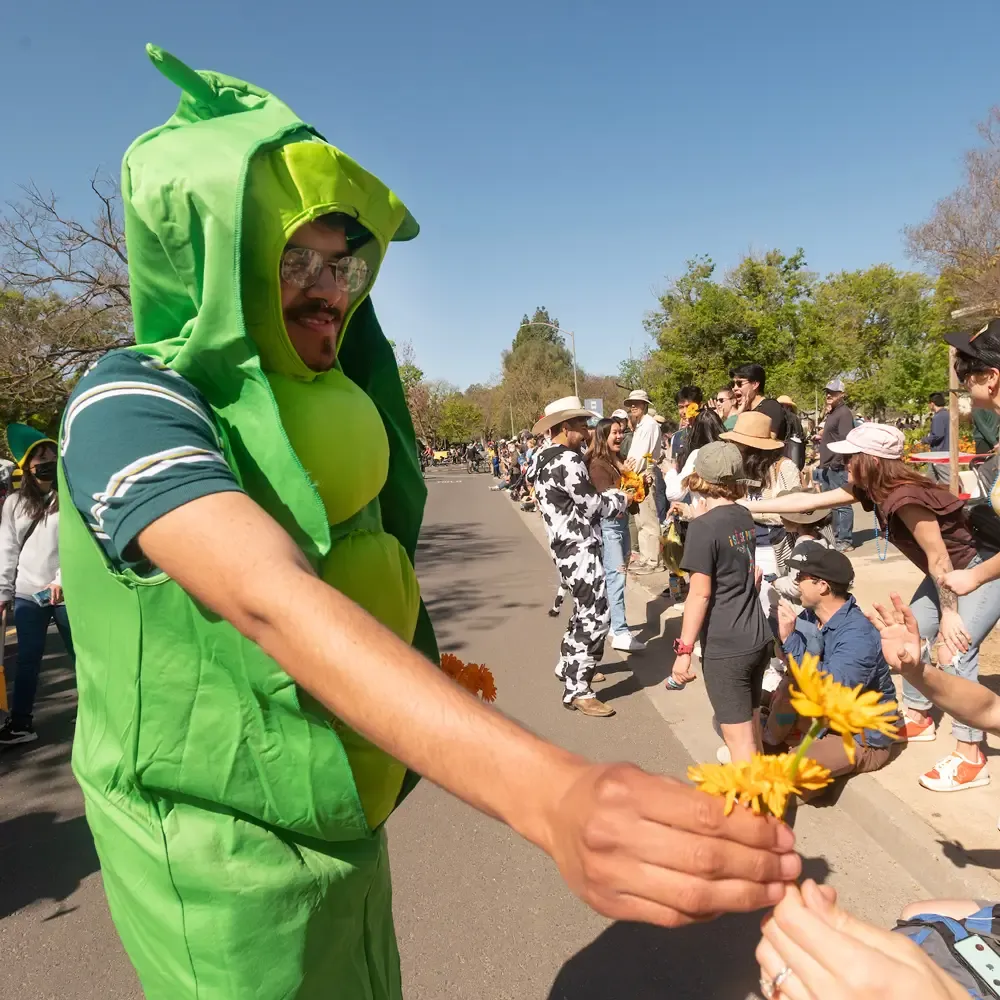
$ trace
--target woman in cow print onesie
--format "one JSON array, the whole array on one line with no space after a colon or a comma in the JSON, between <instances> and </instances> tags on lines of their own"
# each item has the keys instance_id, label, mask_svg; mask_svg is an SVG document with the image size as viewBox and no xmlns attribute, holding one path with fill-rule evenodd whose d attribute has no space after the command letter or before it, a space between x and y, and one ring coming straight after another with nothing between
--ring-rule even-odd
<instances>
[{"instance_id":1,"label":"woman in cow print onesie","mask_svg":"<svg viewBox=\"0 0 1000 1000\"><path fill-rule=\"evenodd\" d=\"M562 641L556 674L565 684L564 706L591 716L612 716L615 711L595 697L590 685L610 627L610 612L605 586L600 519L624 513L630 499L627 493L613 488L598 494L580 453L587 436L587 421L593 414L582 407L578 397L566 397L549 404L532 432L537 435L549 432L552 442L536 451L529 465L526 478L533 485L562 587L572 595L573 609Z\"/></svg>"}]
</instances>

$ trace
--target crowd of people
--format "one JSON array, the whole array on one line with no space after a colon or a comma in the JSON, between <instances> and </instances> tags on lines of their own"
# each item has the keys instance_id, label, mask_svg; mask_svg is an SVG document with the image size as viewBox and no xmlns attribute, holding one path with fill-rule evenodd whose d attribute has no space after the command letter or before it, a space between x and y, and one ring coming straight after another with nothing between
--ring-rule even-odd
<instances>
[{"instance_id":1,"label":"crowd of people","mask_svg":"<svg viewBox=\"0 0 1000 1000\"><path fill-rule=\"evenodd\" d=\"M11 424L7 440L22 479L0 517L0 602L13 602L19 645L7 742L34 739L31 714L46 629L54 618L75 661L79 694L73 756L113 921L149 1000L301 997L401 998L385 822L422 775L548 852L572 891L605 917L671 926L772 906L757 953L764 997L824 1000L853 996L953 998L988 989L951 950L931 953L933 934L996 936L991 911L973 900L914 904L899 936L856 924L824 889L805 882L790 827L689 787L630 765L597 763L540 739L448 678L413 565L427 495L401 381L369 295L389 244L415 239L420 227L391 189L322 139L270 93L224 75L197 72L152 46L152 63L183 92L178 113L130 146L121 173L136 346L107 353L77 383L63 416L60 443ZM890 700L890 670L906 678L903 739L933 740L932 704L956 719L957 750L920 781L933 790L958 790L988 781L981 734L1000 731L1000 699L976 683L978 646L1000 615L996 479L976 520L943 488L902 465L901 431L879 424L856 427L839 381L828 383L815 480L823 492L803 492L809 434L791 398L767 396L764 369L748 364L706 402L697 386L678 392L676 419L656 413L646 392L636 389L597 427L575 396L553 401L524 440L483 443L498 487L540 511L569 615L555 669L567 708L595 718L614 714L594 691L605 646L642 651L626 616L625 576L672 571L683 616L668 687L694 684L695 647L727 761L793 743L802 724L789 704L785 662L809 649L832 677ZM927 575L908 607L898 597L866 618L851 595L852 504L871 506L882 533ZM1000 415L1000 321L957 339L958 372L977 408ZM875 731L860 735L851 761L840 740L816 743L816 752L837 775L884 766L890 750Z\"/></svg>"},{"instance_id":2,"label":"crowd of people","mask_svg":"<svg viewBox=\"0 0 1000 1000\"><path fill-rule=\"evenodd\" d=\"M677 393L678 424L667 428L643 390L631 392L620 409L595 424L574 396L552 402L534 428L524 476L542 516L561 585L572 605L555 672L564 684L563 704L595 718L614 714L593 690L607 637L635 640L625 618L624 585L630 558L630 518L639 544L632 571L640 576L662 568L666 522L682 521L683 547L676 570L686 578L681 625L667 687L678 692L696 680L695 653L721 741L719 761L749 761L755 754L793 751L810 726L794 709L788 661L814 653L823 672L899 719L896 738L871 728L855 736L850 750L839 734L827 732L814 741L808 753L837 779L885 767L896 743L935 740L934 706L952 714L956 747L917 779L930 792L952 792L988 783L983 731L997 731L1000 699L977 684L979 646L1000 620L1000 492L997 474L978 518L941 481L904 461L905 435L896 426L855 420L840 378L826 384L826 416L819 430L814 466L807 467L809 440L793 399L767 397L763 369L747 364L706 403L695 386ZM892 607L863 611L852 594L853 507L858 503L873 514L880 543L892 542L925 576L907 605L895 594ZM977 408L1000 414L1000 320L975 335L950 337L958 350L956 370ZM923 943L943 916L993 934L992 911L980 902L931 901L907 907L900 930ZM770 922L850 921L822 891L810 886L782 904ZM759 954L768 997L793 974L767 926ZM975 974L957 960L943 965L959 982L975 982ZM902 703L897 710L893 672L903 674ZM941 419L932 420L929 445L940 443ZM645 644L626 641L616 647L637 652ZM940 400L931 398L932 415L945 411Z\"/></svg>"}]
</instances>

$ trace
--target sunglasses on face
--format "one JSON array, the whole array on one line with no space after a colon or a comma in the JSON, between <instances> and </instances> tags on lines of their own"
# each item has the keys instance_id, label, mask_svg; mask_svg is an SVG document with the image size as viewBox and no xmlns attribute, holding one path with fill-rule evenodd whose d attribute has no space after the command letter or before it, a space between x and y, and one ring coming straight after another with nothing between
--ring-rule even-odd
<instances>
[{"instance_id":1,"label":"sunglasses on face","mask_svg":"<svg viewBox=\"0 0 1000 1000\"><path fill-rule=\"evenodd\" d=\"M369 270L367 263L358 257L347 256L332 260L328 259L318 250L301 247L288 247L283 252L280 265L280 276L282 281L302 289L307 289L315 285L320 279L325 268L329 267L339 290L349 294L354 294L362 290L368 282Z\"/></svg>"},{"instance_id":2,"label":"sunglasses on face","mask_svg":"<svg viewBox=\"0 0 1000 1000\"><path fill-rule=\"evenodd\" d=\"M730 397L726 396L719 396L715 398L715 402L720 404L724 404L730 401Z\"/></svg>"},{"instance_id":3,"label":"sunglasses on face","mask_svg":"<svg viewBox=\"0 0 1000 1000\"><path fill-rule=\"evenodd\" d=\"M735 388L740 388L746 385L750 384L748 380L736 378L733 383Z\"/></svg>"}]
</instances>

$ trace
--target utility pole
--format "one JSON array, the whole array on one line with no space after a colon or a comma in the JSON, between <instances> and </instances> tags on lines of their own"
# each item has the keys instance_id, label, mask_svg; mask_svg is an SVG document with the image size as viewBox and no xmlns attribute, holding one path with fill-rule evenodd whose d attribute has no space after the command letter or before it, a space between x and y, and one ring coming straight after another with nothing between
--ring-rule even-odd
<instances>
[{"instance_id":1,"label":"utility pole","mask_svg":"<svg viewBox=\"0 0 1000 1000\"><path fill-rule=\"evenodd\" d=\"M510 411L511 433L511 439L513 440L515 437L515 427L514 422L512 405L512 401L509 400Z\"/></svg>"}]
</instances>

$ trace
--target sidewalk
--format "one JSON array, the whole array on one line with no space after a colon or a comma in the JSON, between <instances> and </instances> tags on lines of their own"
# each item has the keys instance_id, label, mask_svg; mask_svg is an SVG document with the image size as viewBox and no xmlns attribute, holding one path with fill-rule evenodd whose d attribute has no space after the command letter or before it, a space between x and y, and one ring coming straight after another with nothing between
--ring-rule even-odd
<instances>
[{"instance_id":1,"label":"sidewalk","mask_svg":"<svg viewBox=\"0 0 1000 1000\"><path fill-rule=\"evenodd\" d=\"M851 777L835 800L883 849L892 854L911 876L935 896L1000 899L1000 834L996 828L1000 811L1000 770L992 784L956 795L930 792L918 784L917 777L953 748L949 718L939 721L939 736L935 742L905 745L889 764L879 772ZM873 602L888 603L889 592L897 591L907 600L921 580L921 573L891 545L883 562L876 551L873 529L864 530L869 516L856 506L855 539L862 544L849 555L856 570L854 593L862 607L868 610ZM703 684L695 682L682 692L670 692L661 684L647 691L660 713L696 760L712 760L720 741L711 727L712 712ZM651 600L666 603L659 626L671 640L678 634L682 612L669 601L667 573L638 577L630 575L627 596L630 611L638 621ZM1000 678L988 652L984 666L985 682L995 690ZM988 750L995 770L999 767L1000 739L990 736ZM629 663L640 669L641 653ZM819 807L800 806L801 813ZM991 636L986 646L997 644Z\"/></svg>"}]
</instances>

